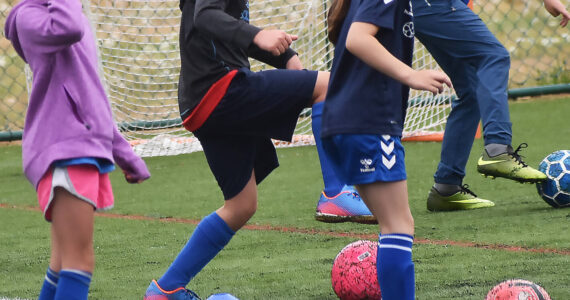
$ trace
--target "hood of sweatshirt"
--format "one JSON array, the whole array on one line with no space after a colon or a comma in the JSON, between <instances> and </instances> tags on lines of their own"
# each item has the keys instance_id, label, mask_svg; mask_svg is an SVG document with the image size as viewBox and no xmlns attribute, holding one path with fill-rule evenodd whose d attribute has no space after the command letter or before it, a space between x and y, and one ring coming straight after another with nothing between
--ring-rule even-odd
<instances>
[{"instance_id":1,"label":"hood of sweatshirt","mask_svg":"<svg viewBox=\"0 0 570 300\"><path fill-rule=\"evenodd\" d=\"M48 6L48 0L23 0L13 7L8 16L5 23L4 29L6 38L11 41L13 47L21 58L26 62L27 62L19 40L16 23L17 21L18 13L22 7L31 4L39 4L43 5Z\"/></svg>"}]
</instances>

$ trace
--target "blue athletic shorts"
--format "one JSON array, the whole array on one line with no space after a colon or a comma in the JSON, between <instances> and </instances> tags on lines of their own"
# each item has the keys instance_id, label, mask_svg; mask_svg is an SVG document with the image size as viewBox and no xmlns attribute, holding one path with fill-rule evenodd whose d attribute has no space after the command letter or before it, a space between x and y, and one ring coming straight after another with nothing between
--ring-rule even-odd
<instances>
[{"instance_id":1,"label":"blue athletic shorts","mask_svg":"<svg viewBox=\"0 0 570 300\"><path fill-rule=\"evenodd\" d=\"M310 106L317 76L317 71L297 70L272 70L256 72L243 68L237 73L221 101L203 125L193 133L201 143L209 165L221 189L226 200L232 198L242 191L249 180L254 170L257 185L273 170L279 165L277 155L271 139L291 141L299 115L303 109Z\"/></svg>"},{"instance_id":2,"label":"blue athletic shorts","mask_svg":"<svg viewBox=\"0 0 570 300\"><path fill-rule=\"evenodd\" d=\"M327 155L337 175L348 185L353 185L366 184L376 182L389 182L405 180L407 178L405 167L405 152L399 136L360 134L342 134L329 137L323 139L323 148Z\"/></svg>"}]
</instances>

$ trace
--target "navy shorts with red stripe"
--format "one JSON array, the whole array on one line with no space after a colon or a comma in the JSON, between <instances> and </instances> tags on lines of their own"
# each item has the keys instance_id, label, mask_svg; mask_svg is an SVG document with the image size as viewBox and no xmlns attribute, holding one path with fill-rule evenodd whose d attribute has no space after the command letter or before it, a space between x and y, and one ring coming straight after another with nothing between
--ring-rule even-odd
<instances>
[{"instance_id":1,"label":"navy shorts with red stripe","mask_svg":"<svg viewBox=\"0 0 570 300\"><path fill-rule=\"evenodd\" d=\"M209 165L219 185L226 200L232 198L242 191L249 180L254 170L257 185L279 165L275 148L271 139L291 141L298 118L303 109L310 106L318 72L305 70L285 70L281 69L253 72L245 68L241 68L233 79L225 95L206 121L202 126L193 132L201 143Z\"/></svg>"}]
</instances>

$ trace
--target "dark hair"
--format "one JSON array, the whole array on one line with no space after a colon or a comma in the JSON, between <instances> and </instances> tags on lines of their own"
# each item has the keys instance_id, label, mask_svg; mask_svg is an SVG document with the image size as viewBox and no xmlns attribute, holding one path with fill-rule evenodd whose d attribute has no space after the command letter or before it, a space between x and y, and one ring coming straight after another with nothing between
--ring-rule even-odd
<instances>
[{"instance_id":1,"label":"dark hair","mask_svg":"<svg viewBox=\"0 0 570 300\"><path fill-rule=\"evenodd\" d=\"M328 26L327 30L328 32L328 37L331 42L336 45L340 34L340 30L348 12L350 6L351 0L332 0L331 6L328 12L327 20Z\"/></svg>"}]
</instances>

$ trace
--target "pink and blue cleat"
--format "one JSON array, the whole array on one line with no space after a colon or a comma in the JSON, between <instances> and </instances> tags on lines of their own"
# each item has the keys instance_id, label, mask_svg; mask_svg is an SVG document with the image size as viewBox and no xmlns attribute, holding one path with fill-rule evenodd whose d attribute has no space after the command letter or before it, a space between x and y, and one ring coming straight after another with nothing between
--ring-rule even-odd
<instances>
[{"instance_id":1,"label":"pink and blue cleat","mask_svg":"<svg viewBox=\"0 0 570 300\"><path fill-rule=\"evenodd\" d=\"M333 197L329 197L322 192L317 205L315 217L317 221L330 223L347 222L352 222L368 224L376 224L377 221L353 186L345 186L339 194Z\"/></svg>"},{"instance_id":2,"label":"pink and blue cleat","mask_svg":"<svg viewBox=\"0 0 570 300\"><path fill-rule=\"evenodd\" d=\"M153 280L148 287L143 300L201 300L194 292L183 287L178 288L172 291L166 291L161 288L158 284L156 280Z\"/></svg>"}]
</instances>

